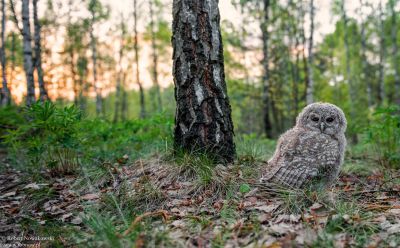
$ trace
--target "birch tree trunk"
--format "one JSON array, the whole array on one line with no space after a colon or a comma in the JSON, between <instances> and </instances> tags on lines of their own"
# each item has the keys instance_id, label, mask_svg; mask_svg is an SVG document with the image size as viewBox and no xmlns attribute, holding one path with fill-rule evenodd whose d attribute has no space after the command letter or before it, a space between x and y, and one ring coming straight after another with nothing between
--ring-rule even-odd
<instances>
[{"instance_id":1,"label":"birch tree trunk","mask_svg":"<svg viewBox=\"0 0 400 248\"><path fill-rule=\"evenodd\" d=\"M116 87L115 101L114 122L117 122L119 119L119 115L121 110L120 106L121 102L121 88L123 73L122 65L122 61L124 54L124 41L126 32L125 31L124 21L122 18L120 26L121 30L121 42L119 51L118 66L117 78Z\"/></svg>"},{"instance_id":2,"label":"birch tree trunk","mask_svg":"<svg viewBox=\"0 0 400 248\"><path fill-rule=\"evenodd\" d=\"M152 48L153 66L152 75L153 73L153 81L155 86L156 92L156 96L158 107L158 111L162 111L162 102L161 98L160 89L158 78L158 56L156 42L156 37L154 23L154 17L153 0L149 0L150 19L151 43Z\"/></svg>"},{"instance_id":3,"label":"birch tree trunk","mask_svg":"<svg viewBox=\"0 0 400 248\"><path fill-rule=\"evenodd\" d=\"M264 127L265 133L267 138L272 138L272 126L270 120L270 113L271 105L270 107L269 84L269 35L268 31L269 19L269 14L270 0L263 0L263 18L261 22L262 41L263 47L263 58L262 62L263 70L263 110L263 117Z\"/></svg>"},{"instance_id":4,"label":"birch tree trunk","mask_svg":"<svg viewBox=\"0 0 400 248\"><path fill-rule=\"evenodd\" d=\"M362 69L362 73L361 77L362 81L366 83L366 89L367 97L368 107L371 107L373 103L372 102L372 88L370 79L368 75L367 60L366 54L367 46L367 40L365 32L366 19L365 21L364 16L363 8L364 4L363 0L360 0L360 6L361 26L361 49Z\"/></svg>"},{"instance_id":5,"label":"birch tree trunk","mask_svg":"<svg viewBox=\"0 0 400 248\"><path fill-rule=\"evenodd\" d=\"M2 71L2 84L1 101L1 105L3 106L10 105L11 101L11 97L7 82L6 63L5 46L5 42L6 22L6 15L5 0L1 0L1 11L2 15L1 26L1 46L0 51Z\"/></svg>"},{"instance_id":6,"label":"birch tree trunk","mask_svg":"<svg viewBox=\"0 0 400 248\"><path fill-rule=\"evenodd\" d=\"M41 26L38 17L38 11L37 4L38 0L33 0L33 8L34 30L34 41L35 49L34 66L37 72L39 88L40 96L40 100L43 101L49 100L48 94L45 88L44 76L43 73L41 55Z\"/></svg>"},{"instance_id":7,"label":"birch tree trunk","mask_svg":"<svg viewBox=\"0 0 400 248\"><path fill-rule=\"evenodd\" d=\"M380 105L383 105L386 97L385 94L384 75L384 71L385 51L385 37L384 24L384 20L382 7L382 3L380 0L379 5L379 73L378 77L379 81L379 101Z\"/></svg>"},{"instance_id":8,"label":"birch tree trunk","mask_svg":"<svg viewBox=\"0 0 400 248\"><path fill-rule=\"evenodd\" d=\"M94 24L96 20L96 13L94 9L90 7L91 15L91 21L89 30L90 34L90 41L91 39L90 45L92 53L92 63L93 69L92 67L93 77L93 85L96 95L96 112L97 116L100 116L103 112L103 107L102 100L101 91L98 87L97 68L97 52L96 39L94 35Z\"/></svg>"},{"instance_id":9,"label":"birch tree trunk","mask_svg":"<svg viewBox=\"0 0 400 248\"><path fill-rule=\"evenodd\" d=\"M309 5L310 11L310 33L308 47L308 76L306 92L306 101L307 105L313 103L314 99L313 98L314 91L313 70L313 46L314 26L314 0L310 0L310 7Z\"/></svg>"},{"instance_id":10,"label":"birch tree trunk","mask_svg":"<svg viewBox=\"0 0 400 248\"><path fill-rule=\"evenodd\" d=\"M352 104L350 104L350 116L352 120L355 120L355 105L356 101L354 87L351 73L350 60L350 52L348 36L347 23L348 21L345 8L345 0L341 0L341 8L343 24L344 34L345 57L346 69L346 77L349 87L349 99ZM358 142L357 135L353 134L351 138L354 145Z\"/></svg>"},{"instance_id":11,"label":"birch tree trunk","mask_svg":"<svg viewBox=\"0 0 400 248\"><path fill-rule=\"evenodd\" d=\"M26 77L27 83L27 91L26 102L28 106L32 105L35 101L35 91L34 78L33 74L34 68L32 56L32 47L31 42L32 40L30 28L30 12L29 8L30 0L22 0L22 20L23 26L22 33L23 37L24 65L24 69Z\"/></svg>"},{"instance_id":12,"label":"birch tree trunk","mask_svg":"<svg viewBox=\"0 0 400 248\"><path fill-rule=\"evenodd\" d=\"M397 31L399 28L397 22L397 18L396 16L397 14L395 10L395 0L389 0L389 5L391 12L392 17L391 18L391 29L392 49L392 54L393 64L395 75L395 103L399 105L400 105L400 78L399 59L398 52L397 35Z\"/></svg>"},{"instance_id":13,"label":"birch tree trunk","mask_svg":"<svg viewBox=\"0 0 400 248\"><path fill-rule=\"evenodd\" d=\"M225 81L222 38L220 28L220 18L218 6L218 0L206 0L202 1L192 0L173 0L173 34L172 38L173 50L173 72L175 88L176 109L174 139L175 149L190 152L205 152L215 156L216 161L223 162L232 162L235 157L235 150L233 126L231 115L231 110Z\"/></svg>"},{"instance_id":14,"label":"birch tree trunk","mask_svg":"<svg viewBox=\"0 0 400 248\"><path fill-rule=\"evenodd\" d=\"M136 73L136 83L137 83L139 87L140 105L140 113L139 117L142 119L146 117L145 103L144 90L142 84L140 80L139 57L138 36L137 24L138 18L138 11L137 0L133 0L134 10L133 9L134 25L134 51L135 55Z\"/></svg>"}]
</instances>

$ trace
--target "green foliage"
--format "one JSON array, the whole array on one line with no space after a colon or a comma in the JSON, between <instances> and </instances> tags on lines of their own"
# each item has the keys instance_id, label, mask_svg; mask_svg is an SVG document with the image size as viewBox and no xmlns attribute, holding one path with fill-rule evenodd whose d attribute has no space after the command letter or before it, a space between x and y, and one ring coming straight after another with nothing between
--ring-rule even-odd
<instances>
[{"instance_id":1,"label":"green foliage","mask_svg":"<svg viewBox=\"0 0 400 248\"><path fill-rule=\"evenodd\" d=\"M1 109L0 114L1 123L7 127L3 137L5 144L9 145L11 158L12 156L15 162L27 163L35 168L48 168L55 174L59 173L66 174L74 172L82 163L91 164L95 161L108 161L113 162L127 153L134 159L145 154L150 154L164 149L171 139L172 127L172 120L157 114L149 119L128 121L114 124L110 121L99 119L88 119L83 117L81 111L73 106L61 108L50 102L41 103L37 102L23 111L23 115L12 109L7 108Z\"/></svg>"},{"instance_id":2,"label":"green foliage","mask_svg":"<svg viewBox=\"0 0 400 248\"><path fill-rule=\"evenodd\" d=\"M365 130L365 142L371 145L375 151L378 157L379 162L384 166L390 166L397 167L400 163L400 106L389 106L391 107L377 109L373 115L373 118L370 124Z\"/></svg>"}]
</instances>

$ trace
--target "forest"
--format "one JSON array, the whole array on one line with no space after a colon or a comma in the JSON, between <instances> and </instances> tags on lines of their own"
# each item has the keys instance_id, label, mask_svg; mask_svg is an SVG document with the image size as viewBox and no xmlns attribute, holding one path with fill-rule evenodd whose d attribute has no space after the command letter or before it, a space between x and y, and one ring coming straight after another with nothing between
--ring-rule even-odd
<instances>
[{"instance_id":1,"label":"forest","mask_svg":"<svg viewBox=\"0 0 400 248\"><path fill-rule=\"evenodd\" d=\"M0 247L289 247L400 247L400 0L61 0L0 0L1 23L0 42L1 83L0 94ZM338 177L329 188L272 186L259 181L265 171L271 171L270 160L285 143L277 139L301 121L299 115L305 107L319 102L331 103L343 110L347 123L344 157Z\"/></svg>"}]
</instances>

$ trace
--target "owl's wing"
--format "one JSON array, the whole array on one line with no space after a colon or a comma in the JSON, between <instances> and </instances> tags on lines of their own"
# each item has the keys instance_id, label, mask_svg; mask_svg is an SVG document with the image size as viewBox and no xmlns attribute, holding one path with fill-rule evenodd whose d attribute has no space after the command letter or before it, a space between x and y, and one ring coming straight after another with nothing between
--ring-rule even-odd
<instances>
[{"instance_id":1,"label":"owl's wing","mask_svg":"<svg viewBox=\"0 0 400 248\"><path fill-rule=\"evenodd\" d=\"M299 129L293 128L284 133L278 140L277 146L274 154L272 158L268 161L268 165L262 176L261 181L271 181L275 176L281 169L283 167L290 167L294 166L294 164L289 166L288 161L293 161L293 160L298 152L298 148L300 141L299 134L302 132ZM287 168L287 173L292 169Z\"/></svg>"}]
</instances>

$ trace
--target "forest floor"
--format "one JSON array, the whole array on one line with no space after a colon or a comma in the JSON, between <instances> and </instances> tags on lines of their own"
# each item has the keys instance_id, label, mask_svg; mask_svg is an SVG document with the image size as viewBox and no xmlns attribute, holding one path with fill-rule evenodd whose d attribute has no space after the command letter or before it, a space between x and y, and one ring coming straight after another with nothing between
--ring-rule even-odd
<instances>
[{"instance_id":1,"label":"forest floor","mask_svg":"<svg viewBox=\"0 0 400 248\"><path fill-rule=\"evenodd\" d=\"M35 173L19 171L6 165L0 174L0 246L24 244L40 244L45 247L254 247L398 247L400 243L400 171L381 169L371 161L348 159L338 182L330 192L301 191L266 187L257 183L260 169L264 163L245 156L241 157L233 166L210 166L208 159L185 156L178 160L162 155L155 155L150 158L131 161L128 155L118 159L116 163L103 163L102 168L83 168L79 174L62 176L53 174L46 170Z\"/></svg>"}]
</instances>

